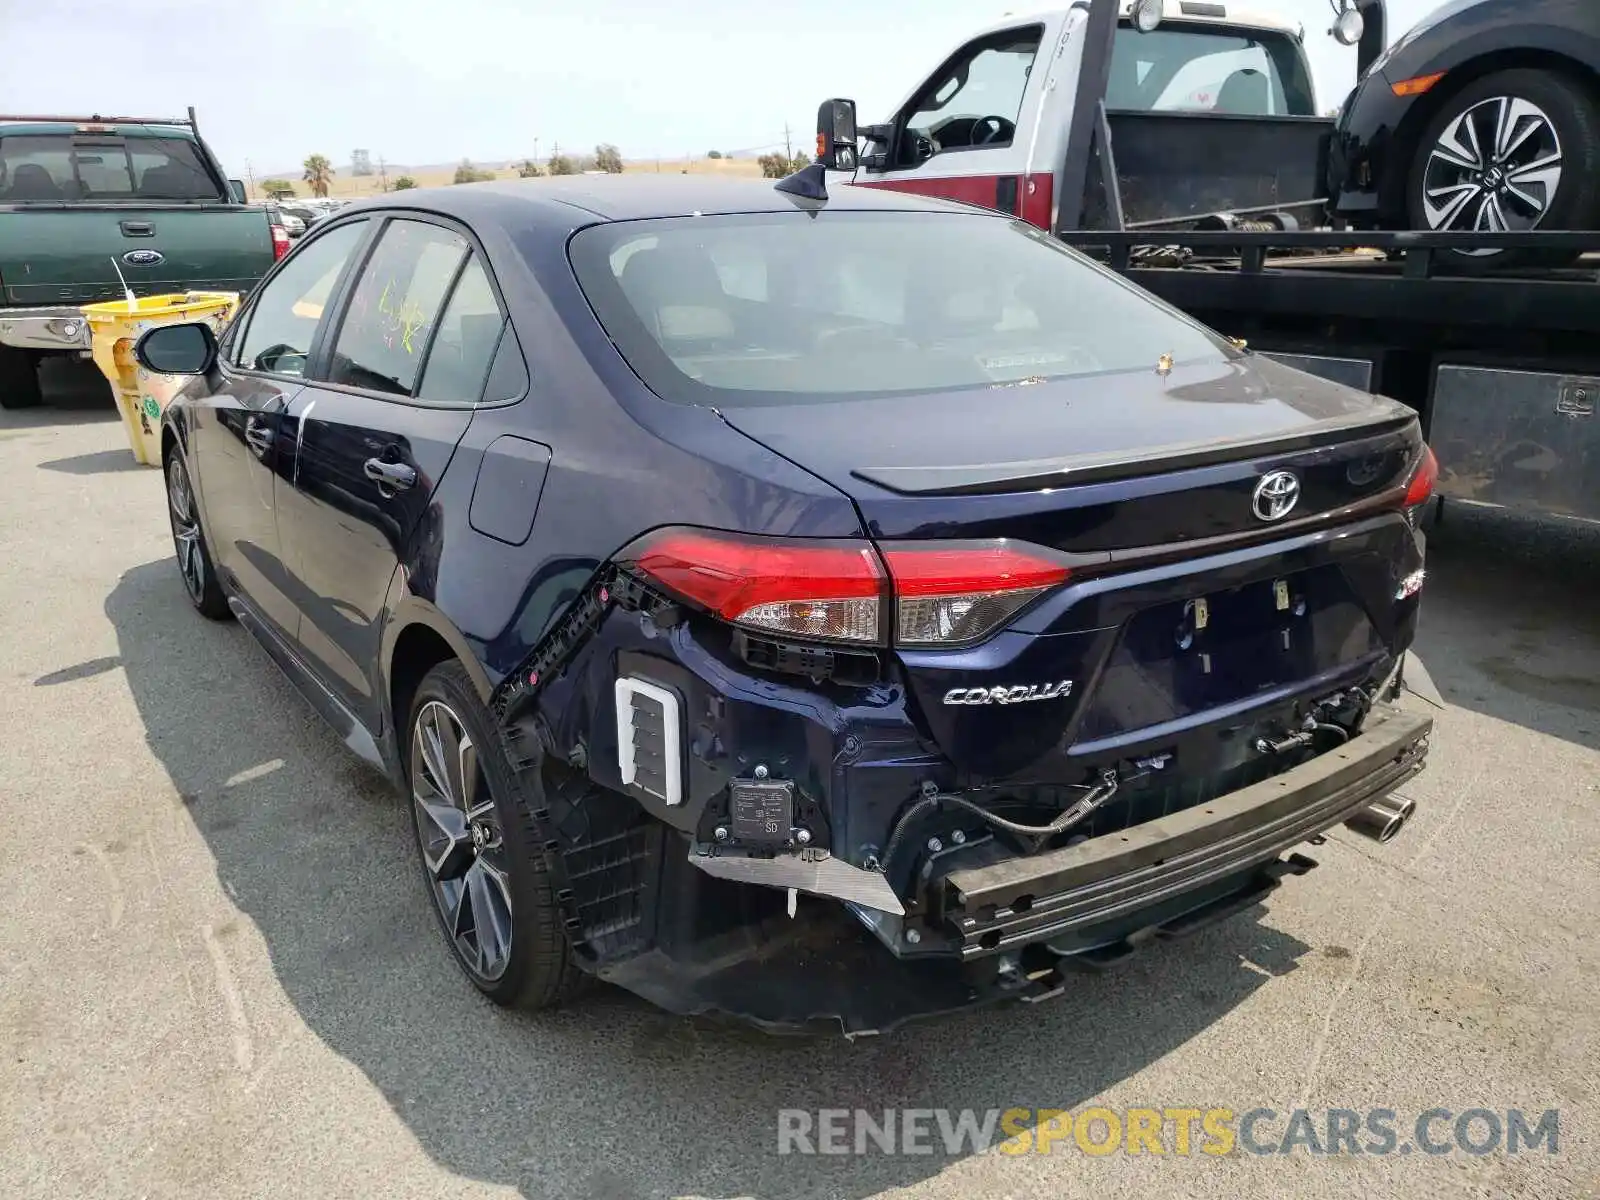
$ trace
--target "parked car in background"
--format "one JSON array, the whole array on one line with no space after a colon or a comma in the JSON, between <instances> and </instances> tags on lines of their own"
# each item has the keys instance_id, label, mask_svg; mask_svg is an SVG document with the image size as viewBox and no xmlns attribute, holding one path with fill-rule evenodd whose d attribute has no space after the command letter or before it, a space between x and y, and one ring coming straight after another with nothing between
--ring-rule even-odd
<instances>
[{"instance_id":1,"label":"parked car in background","mask_svg":"<svg viewBox=\"0 0 1600 1200\"><path fill-rule=\"evenodd\" d=\"M355 751L385 770L411 802L420 874L456 963L496 1003L547 1006L595 974L683 1013L718 1009L781 1028L832 1016L856 1033L986 1001L1056 995L1073 961L1100 963L1239 911L1315 863L1290 849L1342 821L1382 841L1405 824L1412 802L1384 798L1423 768L1431 720L1391 707L1419 611L1424 555L1416 520L1436 467L1410 409L1257 358L1008 215L871 188L803 198L770 186L645 175L412 191L355 205L310 230L218 342L205 324L153 330L136 350L149 369L196 375L166 413L162 444L172 531L187 599L206 617L237 616Z\"/></svg>"},{"instance_id":2,"label":"parked car in background","mask_svg":"<svg viewBox=\"0 0 1600 1200\"><path fill-rule=\"evenodd\" d=\"M0 116L0 407L17 408L41 402L37 366L48 355L80 355L88 349L88 333L79 309L83 304L120 298L126 286L138 296L188 290L247 291L288 248L288 237L261 209L246 204L242 182L228 179L199 135L192 108L184 119Z\"/></svg>"},{"instance_id":3,"label":"parked car in background","mask_svg":"<svg viewBox=\"0 0 1600 1200\"><path fill-rule=\"evenodd\" d=\"M308 204L300 204L279 204L279 210L288 218L292 218L299 222L299 230L292 235L298 237L311 226L328 215L328 210Z\"/></svg>"},{"instance_id":4,"label":"parked car in background","mask_svg":"<svg viewBox=\"0 0 1600 1200\"><path fill-rule=\"evenodd\" d=\"M1361 227L1494 233L1533 230L1592 230L1600 228L1600 4L1555 0L1452 0L1400 37L1373 63L1343 107L1334 144L1332 185L1339 213ZM1448 250L1457 266L1505 266L1518 251ZM1538 257L1521 251L1523 262Z\"/></svg>"},{"instance_id":5,"label":"parked car in background","mask_svg":"<svg viewBox=\"0 0 1600 1200\"><path fill-rule=\"evenodd\" d=\"M285 230L291 239L297 239L305 233L307 226L306 221L291 211L280 205L274 205L273 209L278 222Z\"/></svg>"}]
</instances>

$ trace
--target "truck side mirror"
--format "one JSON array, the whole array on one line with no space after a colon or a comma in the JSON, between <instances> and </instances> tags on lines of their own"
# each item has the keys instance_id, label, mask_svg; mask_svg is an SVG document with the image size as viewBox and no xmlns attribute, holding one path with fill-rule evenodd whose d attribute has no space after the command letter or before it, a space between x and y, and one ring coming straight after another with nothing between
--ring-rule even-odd
<instances>
[{"instance_id":1,"label":"truck side mirror","mask_svg":"<svg viewBox=\"0 0 1600 1200\"><path fill-rule=\"evenodd\" d=\"M229 179L228 183L230 195L235 203L243 204L247 203L247 191L244 181L237 179Z\"/></svg>"},{"instance_id":2,"label":"truck side mirror","mask_svg":"<svg viewBox=\"0 0 1600 1200\"><path fill-rule=\"evenodd\" d=\"M818 111L817 161L830 170L854 171L857 164L857 136L856 107L851 99L831 99L823 102Z\"/></svg>"}]
</instances>

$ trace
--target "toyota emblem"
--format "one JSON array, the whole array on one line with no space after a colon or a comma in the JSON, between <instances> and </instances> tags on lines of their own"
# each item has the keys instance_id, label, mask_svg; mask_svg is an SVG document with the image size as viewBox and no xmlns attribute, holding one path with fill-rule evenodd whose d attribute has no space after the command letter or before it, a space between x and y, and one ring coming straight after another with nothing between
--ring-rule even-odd
<instances>
[{"instance_id":1,"label":"toyota emblem","mask_svg":"<svg viewBox=\"0 0 1600 1200\"><path fill-rule=\"evenodd\" d=\"M1289 471L1272 471L1263 476L1254 489L1252 504L1255 515L1264 522L1275 522L1285 517L1295 508L1300 495L1301 485L1297 477Z\"/></svg>"}]
</instances>

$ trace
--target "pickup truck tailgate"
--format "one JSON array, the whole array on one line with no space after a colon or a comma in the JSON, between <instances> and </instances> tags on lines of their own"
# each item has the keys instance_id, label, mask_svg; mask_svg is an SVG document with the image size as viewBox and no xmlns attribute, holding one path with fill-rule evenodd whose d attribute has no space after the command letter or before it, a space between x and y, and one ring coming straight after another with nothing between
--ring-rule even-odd
<instances>
[{"instance_id":1,"label":"pickup truck tailgate","mask_svg":"<svg viewBox=\"0 0 1600 1200\"><path fill-rule=\"evenodd\" d=\"M96 205L34 204L0 209L0 300L7 306L78 304L118 298L123 294L118 269L137 295L188 290L248 291L274 262L268 215L263 209L219 204Z\"/></svg>"}]
</instances>

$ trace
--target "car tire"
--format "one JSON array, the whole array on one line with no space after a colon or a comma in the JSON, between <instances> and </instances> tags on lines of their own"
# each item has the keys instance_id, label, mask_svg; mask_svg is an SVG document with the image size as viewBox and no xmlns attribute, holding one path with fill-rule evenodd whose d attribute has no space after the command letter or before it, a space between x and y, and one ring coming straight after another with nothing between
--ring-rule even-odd
<instances>
[{"instance_id":1,"label":"car tire","mask_svg":"<svg viewBox=\"0 0 1600 1200\"><path fill-rule=\"evenodd\" d=\"M452 660L435 667L423 679L413 699L402 752L421 869L443 936L459 968L484 995L499 1005L529 1009L551 1008L580 994L591 979L578 965L565 930L543 847L535 829L530 798L523 795L501 745L498 730L462 664Z\"/></svg>"},{"instance_id":2,"label":"car tire","mask_svg":"<svg viewBox=\"0 0 1600 1200\"><path fill-rule=\"evenodd\" d=\"M11 410L35 407L43 400L38 368L38 356L28 350L7 346L0 346L0 408Z\"/></svg>"},{"instance_id":3,"label":"car tire","mask_svg":"<svg viewBox=\"0 0 1600 1200\"><path fill-rule=\"evenodd\" d=\"M175 449L168 455L165 466L169 515L178 567L187 593L195 609L209 619L221 621L232 618L232 613L209 553L192 484L182 454Z\"/></svg>"},{"instance_id":4,"label":"car tire","mask_svg":"<svg viewBox=\"0 0 1600 1200\"><path fill-rule=\"evenodd\" d=\"M1534 69L1512 69L1484 76L1447 98L1423 131L1412 156L1407 188L1408 218L1413 230L1483 230L1503 224L1507 229L1592 230L1600 226L1600 101L1586 83L1560 72ZM1576 257L1570 253L1543 251L1496 251L1471 253L1449 250L1440 253L1440 262L1459 273L1483 273L1515 267L1563 265ZM1493 140L1493 153L1483 150Z\"/></svg>"}]
</instances>

